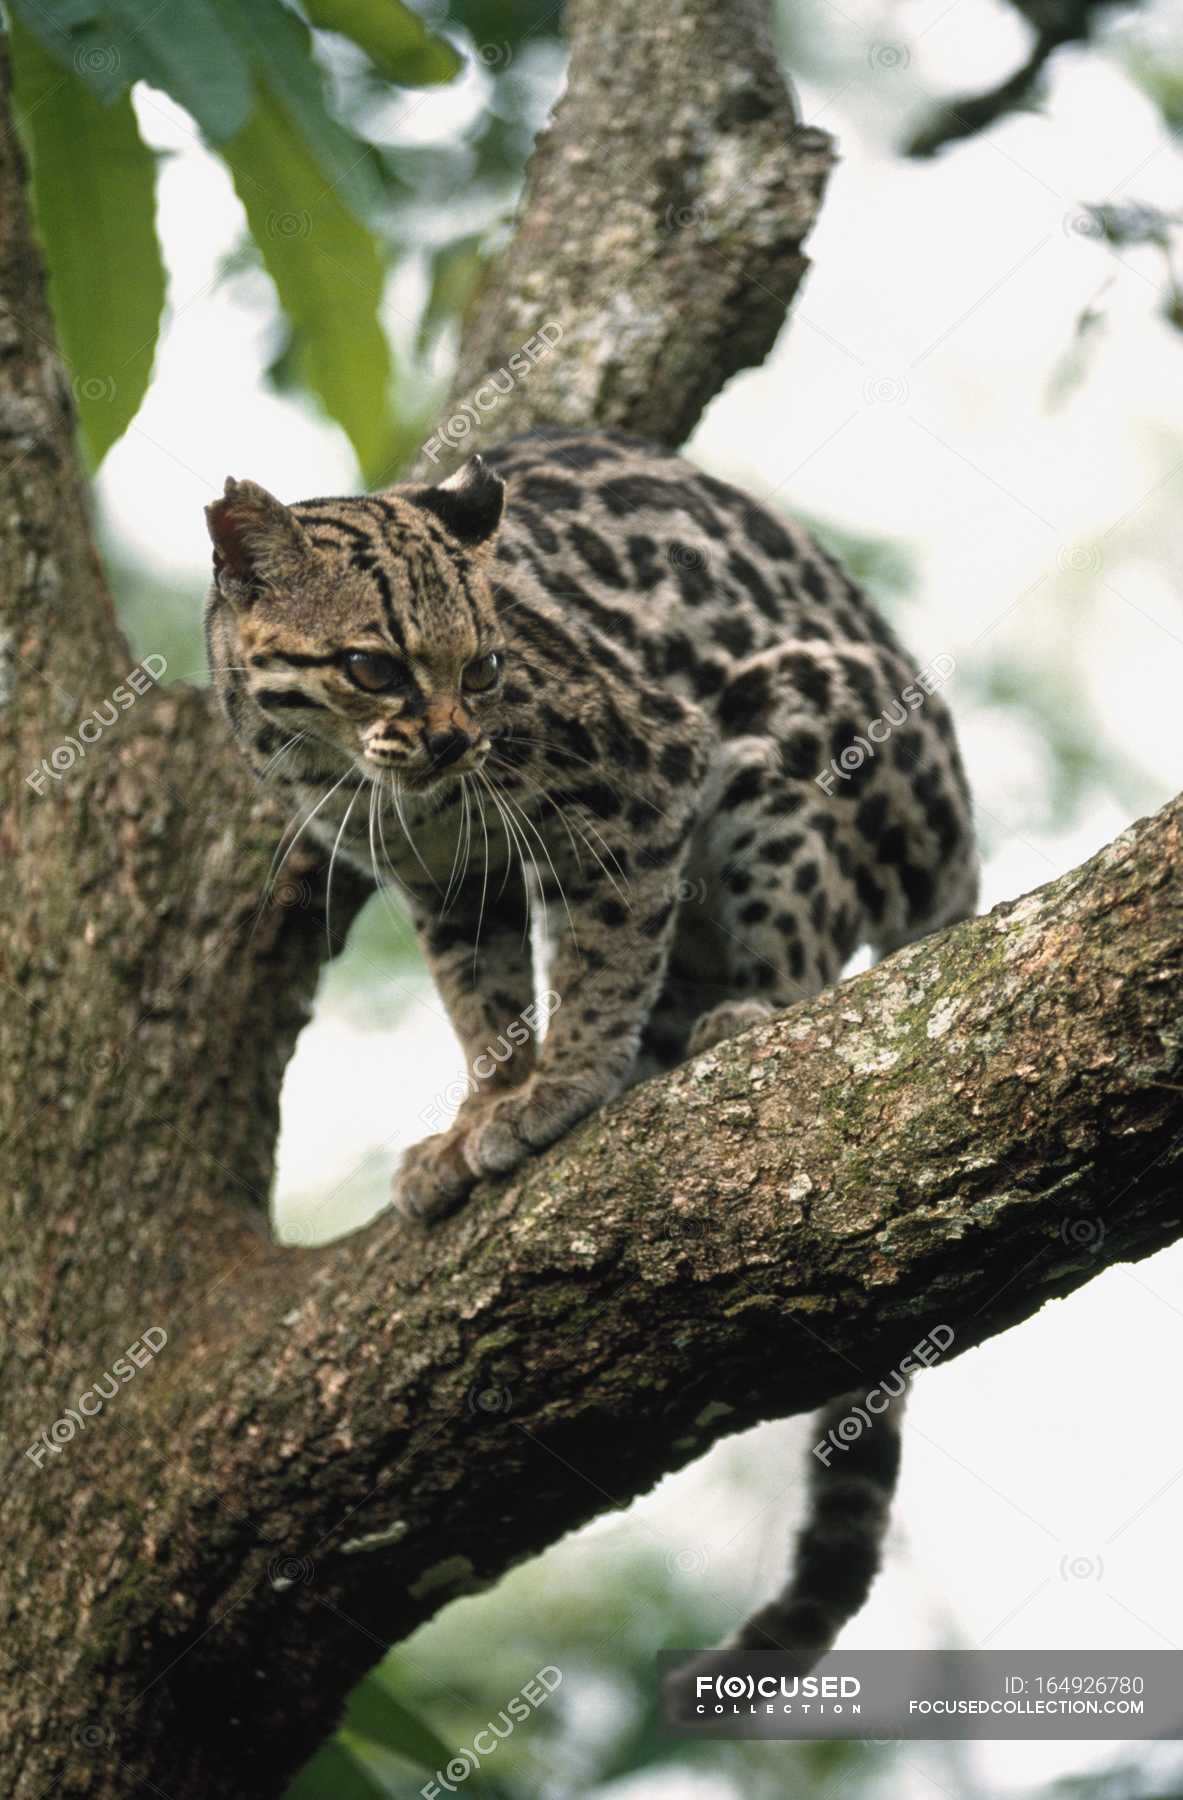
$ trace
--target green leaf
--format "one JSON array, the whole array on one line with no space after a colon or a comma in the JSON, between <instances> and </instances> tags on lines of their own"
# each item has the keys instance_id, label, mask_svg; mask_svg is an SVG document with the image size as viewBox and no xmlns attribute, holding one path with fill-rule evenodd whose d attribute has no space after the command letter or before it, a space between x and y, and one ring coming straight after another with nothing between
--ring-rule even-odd
<instances>
[{"instance_id":1,"label":"green leaf","mask_svg":"<svg viewBox=\"0 0 1183 1800\"><path fill-rule=\"evenodd\" d=\"M166 5L154 7L143 0L106 0L115 30L116 48L131 54L140 63L137 73L166 92L189 113L210 140L218 144L240 130L249 115L252 98L250 75L244 58L211 0L168 0Z\"/></svg>"},{"instance_id":2,"label":"green leaf","mask_svg":"<svg viewBox=\"0 0 1183 1800\"><path fill-rule=\"evenodd\" d=\"M456 239L436 250L432 256L429 293L419 326L416 347L420 354L425 354L451 319L462 317L476 292L487 265L483 234L477 233Z\"/></svg>"},{"instance_id":3,"label":"green leaf","mask_svg":"<svg viewBox=\"0 0 1183 1800\"><path fill-rule=\"evenodd\" d=\"M100 19L103 11L101 0L46 0L35 7L50 30L57 32L62 30L71 31ZM15 9L23 12L29 10L25 0L21 0Z\"/></svg>"},{"instance_id":4,"label":"green leaf","mask_svg":"<svg viewBox=\"0 0 1183 1800\"><path fill-rule=\"evenodd\" d=\"M52 0L51 5L42 5L39 0L10 0L10 9L56 63L79 74L100 97L109 100L124 90L132 79L114 47L109 23L104 20L96 0Z\"/></svg>"},{"instance_id":5,"label":"green leaf","mask_svg":"<svg viewBox=\"0 0 1183 1800\"><path fill-rule=\"evenodd\" d=\"M13 0L13 8L57 65L75 72L100 99L109 102L140 78L160 88L186 109L211 140L217 143L242 127L251 108L252 88L247 65L211 0L170 0L154 9L139 0Z\"/></svg>"},{"instance_id":6,"label":"green leaf","mask_svg":"<svg viewBox=\"0 0 1183 1800\"><path fill-rule=\"evenodd\" d=\"M15 15L9 20L17 119L30 151L34 216L49 272L49 294L62 352L72 378L87 456L93 468L125 430L140 406L150 378L165 290L165 274L155 230L155 157L139 137L129 95L104 106L80 78L47 55L41 44Z\"/></svg>"},{"instance_id":7,"label":"green leaf","mask_svg":"<svg viewBox=\"0 0 1183 1800\"><path fill-rule=\"evenodd\" d=\"M9 0L8 13L21 22L55 62L80 74L93 86L101 85L107 97L112 97L127 85L127 75L119 69L119 58L112 53L111 33L104 25L98 0L51 0L49 5L38 4L38 0ZM93 61L96 66L93 71L85 65Z\"/></svg>"},{"instance_id":8,"label":"green leaf","mask_svg":"<svg viewBox=\"0 0 1183 1800\"><path fill-rule=\"evenodd\" d=\"M352 1755L348 1740L337 1736L315 1755L286 1790L285 1800L383 1800L388 1792L386 1785L370 1774L365 1765Z\"/></svg>"},{"instance_id":9,"label":"green leaf","mask_svg":"<svg viewBox=\"0 0 1183 1800\"><path fill-rule=\"evenodd\" d=\"M368 57L378 71L388 79L403 86L424 86L452 79L462 67L462 59L449 42L429 32L422 20L399 0L306 0L306 11L315 27L339 33L354 42Z\"/></svg>"},{"instance_id":10,"label":"green leaf","mask_svg":"<svg viewBox=\"0 0 1183 1800\"><path fill-rule=\"evenodd\" d=\"M276 109L282 108L294 133L298 133L320 169L324 179L361 220L366 220L378 200L379 187L375 173L376 151L334 120L325 107L323 77L312 53L312 34L302 20L278 0L219 0L225 20L255 68L257 84L266 90Z\"/></svg>"},{"instance_id":11,"label":"green leaf","mask_svg":"<svg viewBox=\"0 0 1183 1800\"><path fill-rule=\"evenodd\" d=\"M248 125L222 148L251 230L293 333L295 357L305 381L348 435L367 481L387 473L391 432L389 416L390 350L378 317L383 285L383 266L376 238L344 205L338 192L326 185L318 163L270 89L263 90Z\"/></svg>"},{"instance_id":12,"label":"green leaf","mask_svg":"<svg viewBox=\"0 0 1183 1800\"><path fill-rule=\"evenodd\" d=\"M428 1771L444 1767L452 1754L430 1728L405 1706L388 1685L371 1676L365 1678L351 1694L343 1723L344 1729L398 1754Z\"/></svg>"}]
</instances>

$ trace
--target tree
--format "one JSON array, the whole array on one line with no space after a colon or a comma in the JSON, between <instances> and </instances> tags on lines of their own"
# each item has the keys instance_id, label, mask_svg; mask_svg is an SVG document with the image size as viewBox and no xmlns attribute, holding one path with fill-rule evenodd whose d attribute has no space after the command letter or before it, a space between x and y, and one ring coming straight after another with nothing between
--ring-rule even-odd
<instances>
[{"instance_id":1,"label":"tree","mask_svg":"<svg viewBox=\"0 0 1183 1800\"><path fill-rule=\"evenodd\" d=\"M13 1795L275 1794L330 1731L350 1688L386 1647L456 1594L489 1581L605 1504L566 1467L610 1465L616 1502L755 1418L798 1412L882 1372L938 1323L965 1349L1120 1258L1145 1255L1178 1236L1177 1170L1183 1144L1178 803L1132 829L1089 864L1010 907L901 953L878 969L628 1096L423 1240L389 1217L328 1250L285 1250L267 1241L265 1215L282 1069L307 1010L327 935L322 870L302 866L300 904L258 903L282 820L249 784L204 693L134 681L96 558L12 130L0 141L0 401L5 698L4 1105L3 1405L10 1460L4 1486L3 1719ZM515 237L472 310L455 389L458 402L548 316L563 323L564 345L490 421L499 436L541 417L619 424L680 440L724 379L767 353L794 291L832 150L824 134L796 126L759 2L572 0L569 90L535 156ZM336 949L365 891L337 877L331 923ZM80 729L122 688L100 755Z\"/></svg>"}]
</instances>

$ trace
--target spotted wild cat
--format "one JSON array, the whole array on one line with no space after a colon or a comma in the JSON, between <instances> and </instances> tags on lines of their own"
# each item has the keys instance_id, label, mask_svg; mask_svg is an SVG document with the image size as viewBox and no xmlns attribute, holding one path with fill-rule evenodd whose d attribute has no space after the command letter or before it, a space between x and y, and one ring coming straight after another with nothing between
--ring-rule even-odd
<instances>
[{"instance_id":1,"label":"spotted wild cat","mask_svg":"<svg viewBox=\"0 0 1183 1800\"><path fill-rule=\"evenodd\" d=\"M455 1206L480 1177L504 1175L637 1078L701 1051L833 982L860 943L883 953L973 911L977 882L969 797L947 709L862 593L804 531L668 452L616 433L549 429L507 443L440 485L399 484L378 495L281 503L251 481L233 482L208 510L215 574L206 614L210 665L232 730L251 767L285 790L323 846L402 891L469 1065L497 1042L512 1048L461 1106L452 1126L405 1153L394 1194L405 1213L428 1220ZM828 1488L852 1488L865 1516L862 1563L847 1535L803 1541L803 1576L826 1568L844 1591L873 1575L886 1494L894 1479L892 1426ZM505 1038L534 995L529 914L544 916L549 988L560 996L541 1043ZM851 1591L829 1604L799 1588L779 1632L820 1643L853 1608Z\"/></svg>"}]
</instances>

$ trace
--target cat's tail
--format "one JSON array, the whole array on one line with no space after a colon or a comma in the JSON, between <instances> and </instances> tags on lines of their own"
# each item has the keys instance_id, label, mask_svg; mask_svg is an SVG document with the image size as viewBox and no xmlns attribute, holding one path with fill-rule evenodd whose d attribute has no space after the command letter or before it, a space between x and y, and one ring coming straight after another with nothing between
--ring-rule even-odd
<instances>
[{"instance_id":1,"label":"cat's tail","mask_svg":"<svg viewBox=\"0 0 1183 1800\"><path fill-rule=\"evenodd\" d=\"M860 1389L832 1400L816 1417L816 1442L810 1456L806 1517L795 1538L788 1580L781 1593L751 1616L717 1653L676 1670L667 1683L667 1698L680 1714L695 1697L694 1676L712 1666L717 1657L745 1651L772 1652L785 1659L788 1673L805 1674L831 1649L844 1625L864 1604L879 1568L900 1464L902 1419L908 1389L904 1384L898 1397L886 1398L881 1387L874 1390L876 1410L867 1408L868 1390Z\"/></svg>"}]
</instances>

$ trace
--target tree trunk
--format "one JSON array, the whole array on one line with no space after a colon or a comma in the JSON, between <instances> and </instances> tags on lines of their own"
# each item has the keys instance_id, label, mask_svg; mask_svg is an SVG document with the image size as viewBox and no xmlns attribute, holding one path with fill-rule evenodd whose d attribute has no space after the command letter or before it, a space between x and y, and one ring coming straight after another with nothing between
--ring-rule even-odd
<instances>
[{"instance_id":1,"label":"tree trunk","mask_svg":"<svg viewBox=\"0 0 1183 1800\"><path fill-rule=\"evenodd\" d=\"M14 1797L166 1793L174 1800L276 1795L331 1729L352 1684L392 1644L437 1609L601 1510L755 1419L798 1411L882 1372L937 1322L964 1348L1082 1282L1111 1259L1147 1254L1179 1235L1181 903L1177 804L1040 894L928 943L625 1098L424 1239L389 1217L328 1250L284 1250L265 1231L280 1081L326 948L321 875L308 866L259 908L281 817L248 781L205 694L177 688L137 696L94 549L11 129L0 135L0 519L6 867L0 1044L5 1073L2 1399L9 1456L1 1497L0 1724ZM733 369L765 354L792 291L830 152L822 134L796 132L757 2L573 0L570 87L531 170L519 234L471 320L457 394L553 314L564 326L559 348L490 420L496 436L543 416L626 425L676 441ZM365 893L336 876L334 946ZM96 738L80 730L122 685L134 698Z\"/></svg>"}]
</instances>

